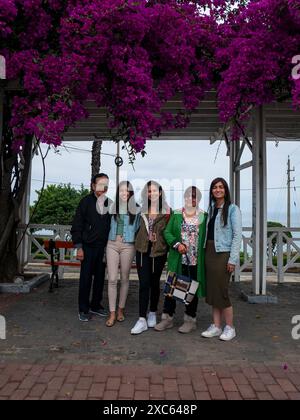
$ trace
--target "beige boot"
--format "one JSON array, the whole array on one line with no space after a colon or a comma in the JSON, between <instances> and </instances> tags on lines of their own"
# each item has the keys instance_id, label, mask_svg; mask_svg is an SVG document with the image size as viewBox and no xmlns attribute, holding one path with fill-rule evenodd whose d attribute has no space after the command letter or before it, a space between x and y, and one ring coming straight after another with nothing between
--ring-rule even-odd
<instances>
[{"instance_id":1,"label":"beige boot","mask_svg":"<svg viewBox=\"0 0 300 420\"><path fill-rule=\"evenodd\" d=\"M196 318L193 318L185 314L184 317L184 323L178 330L179 333L185 334L189 333L195 330L196 330L197 326L196 322Z\"/></svg>"},{"instance_id":2,"label":"beige boot","mask_svg":"<svg viewBox=\"0 0 300 420\"><path fill-rule=\"evenodd\" d=\"M173 328L174 324L173 323L173 317L172 317L169 315L164 313L163 315L162 313L162 318L160 323L156 324L156 325L154 328L155 331L160 331L158 332L164 331L164 330Z\"/></svg>"}]
</instances>

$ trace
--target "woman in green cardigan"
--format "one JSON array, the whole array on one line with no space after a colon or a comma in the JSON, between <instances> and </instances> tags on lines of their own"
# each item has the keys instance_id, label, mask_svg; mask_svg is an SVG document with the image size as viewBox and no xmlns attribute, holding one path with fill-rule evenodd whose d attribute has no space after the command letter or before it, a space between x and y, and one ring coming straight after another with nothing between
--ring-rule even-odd
<instances>
[{"instance_id":1,"label":"woman in green cardigan","mask_svg":"<svg viewBox=\"0 0 300 420\"><path fill-rule=\"evenodd\" d=\"M198 297L206 297L205 264L205 251L204 247L206 232L206 226L207 214L200 210L199 206L202 196L198 188L193 186L188 188L185 192L184 197L185 205L183 209L175 212L171 217L164 234L166 241L170 247L168 259L168 271L188 276L189 271L192 279L198 281L199 285L197 293L191 303L186 306L186 310L184 318L184 324L177 330L181 333L189 333L196 329L196 317L198 302ZM173 318L176 307L176 300L166 296L164 304L164 308L161 322L155 326L155 331L163 331L174 327ZM188 270L188 264L190 269Z\"/></svg>"}]
</instances>

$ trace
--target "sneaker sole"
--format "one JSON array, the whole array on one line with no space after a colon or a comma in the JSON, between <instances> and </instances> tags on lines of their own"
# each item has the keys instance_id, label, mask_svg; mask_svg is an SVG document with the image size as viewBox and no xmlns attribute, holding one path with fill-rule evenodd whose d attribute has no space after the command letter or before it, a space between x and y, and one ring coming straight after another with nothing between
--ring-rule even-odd
<instances>
[{"instance_id":1,"label":"sneaker sole","mask_svg":"<svg viewBox=\"0 0 300 420\"><path fill-rule=\"evenodd\" d=\"M142 334L142 333L147 331L148 329L149 328L145 329L139 332L131 332L131 335L137 335Z\"/></svg>"},{"instance_id":2,"label":"sneaker sole","mask_svg":"<svg viewBox=\"0 0 300 420\"><path fill-rule=\"evenodd\" d=\"M87 320L80 319L80 318L79 316L79 321L82 322L88 322L91 320L85 319Z\"/></svg>"},{"instance_id":3,"label":"sneaker sole","mask_svg":"<svg viewBox=\"0 0 300 420\"><path fill-rule=\"evenodd\" d=\"M196 328L191 329L193 330L187 331L182 331L178 329L178 332L181 334L188 334L193 332L196 331Z\"/></svg>"},{"instance_id":4,"label":"sneaker sole","mask_svg":"<svg viewBox=\"0 0 300 420\"><path fill-rule=\"evenodd\" d=\"M216 338L220 338L221 334L219 335L210 336L206 336L201 334L201 337L204 338L209 339Z\"/></svg>"},{"instance_id":5,"label":"sneaker sole","mask_svg":"<svg viewBox=\"0 0 300 420\"><path fill-rule=\"evenodd\" d=\"M230 339L225 339L220 337L220 339L219 337L220 341L227 342L229 342L235 339L236 337L236 335Z\"/></svg>"},{"instance_id":6,"label":"sneaker sole","mask_svg":"<svg viewBox=\"0 0 300 420\"><path fill-rule=\"evenodd\" d=\"M154 330L158 332L162 332L166 330L174 328L174 325L170 326L169 326L163 329L156 329L154 326Z\"/></svg>"},{"instance_id":7,"label":"sneaker sole","mask_svg":"<svg viewBox=\"0 0 300 420\"><path fill-rule=\"evenodd\" d=\"M109 313L105 314L95 313L97 312L90 311L91 314L102 317L106 317L110 314Z\"/></svg>"}]
</instances>

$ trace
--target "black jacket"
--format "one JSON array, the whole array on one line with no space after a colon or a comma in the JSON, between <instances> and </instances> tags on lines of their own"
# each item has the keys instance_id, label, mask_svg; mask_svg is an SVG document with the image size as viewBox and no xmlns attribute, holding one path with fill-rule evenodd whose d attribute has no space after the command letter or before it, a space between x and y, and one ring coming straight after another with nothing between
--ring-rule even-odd
<instances>
[{"instance_id":1,"label":"black jacket","mask_svg":"<svg viewBox=\"0 0 300 420\"><path fill-rule=\"evenodd\" d=\"M97 198L94 193L92 193L82 199L78 207L72 224L71 233L73 242L76 248L86 245L93 248L102 246L106 246L108 239L110 228L111 216L109 212L111 201L108 197L104 204L105 208L105 214L101 215L97 212L96 207Z\"/></svg>"}]
</instances>

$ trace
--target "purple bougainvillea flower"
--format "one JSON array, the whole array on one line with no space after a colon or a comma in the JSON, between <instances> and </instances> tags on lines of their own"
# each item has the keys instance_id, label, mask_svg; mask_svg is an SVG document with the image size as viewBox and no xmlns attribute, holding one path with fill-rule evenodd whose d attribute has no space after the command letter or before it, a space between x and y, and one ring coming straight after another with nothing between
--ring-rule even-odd
<instances>
[{"instance_id":1,"label":"purple bougainvillea flower","mask_svg":"<svg viewBox=\"0 0 300 420\"><path fill-rule=\"evenodd\" d=\"M56 146L60 145L65 131L88 115L85 105L88 99L108 110L107 126L116 132L116 140L128 141L133 153L143 153L147 140L160 135L162 131L185 128L190 122L190 116L210 89L216 89L220 120L232 126L232 140L239 138L253 107L288 98L292 100L295 109L300 109L300 81L292 77L292 58L300 54L300 0L257 0L253 1L217 0L182 1L170 0L0 0L0 54L6 58L8 81L17 81L23 89L13 92L11 123L14 136L14 149L22 148L27 136L35 136L42 142ZM175 97L179 106L171 111L164 106Z\"/></svg>"}]
</instances>

